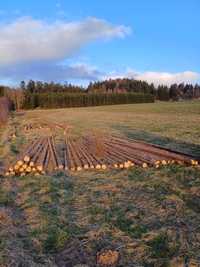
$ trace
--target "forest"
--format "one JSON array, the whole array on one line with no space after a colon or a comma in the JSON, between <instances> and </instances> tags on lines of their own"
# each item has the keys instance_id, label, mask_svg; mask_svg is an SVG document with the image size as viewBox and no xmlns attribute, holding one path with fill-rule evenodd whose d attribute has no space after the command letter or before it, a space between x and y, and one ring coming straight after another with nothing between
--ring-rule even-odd
<instances>
[{"instance_id":1,"label":"forest","mask_svg":"<svg viewBox=\"0 0 200 267\"><path fill-rule=\"evenodd\" d=\"M176 101L182 99L190 99L199 98L200 96L200 85L196 84L196 85L180 83L181 84L173 84L169 86L163 85L159 85L157 88L153 83L149 84L144 81L140 81L132 79L117 79L113 80L107 80L102 82L98 82L90 83L87 89L89 93L90 92L105 92L109 93L118 92L137 92L150 94L154 95L154 96L156 100L165 101L173 100Z\"/></svg>"},{"instance_id":2,"label":"forest","mask_svg":"<svg viewBox=\"0 0 200 267\"><path fill-rule=\"evenodd\" d=\"M153 83L149 84L144 81L140 81L132 79L110 79L110 80L94 82L89 84L86 88L68 83L62 84L60 83L35 81L31 80L27 82L22 81L18 87L14 88L0 86L0 96L7 96L11 101L14 109L20 109L49 108L83 107L90 106L110 105L115 104L145 103L157 101L174 101L194 99L200 98L200 85L184 84L185 83L177 84L173 84L169 86L163 85L156 87Z\"/></svg>"}]
</instances>

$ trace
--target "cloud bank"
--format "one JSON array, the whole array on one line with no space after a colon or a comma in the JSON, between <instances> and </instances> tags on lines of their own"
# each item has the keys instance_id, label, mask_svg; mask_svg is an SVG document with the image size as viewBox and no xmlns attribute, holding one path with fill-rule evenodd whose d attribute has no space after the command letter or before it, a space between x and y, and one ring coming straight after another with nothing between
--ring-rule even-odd
<instances>
[{"instance_id":1,"label":"cloud bank","mask_svg":"<svg viewBox=\"0 0 200 267\"><path fill-rule=\"evenodd\" d=\"M79 82L80 80L86 82L112 78L131 78L139 80L143 80L156 85L161 84L169 85L173 83L194 83L200 81L200 73L188 71L178 73L162 72L154 72L150 71L144 72L140 72L129 69L120 73L116 72L105 73L97 68L81 63L72 65L64 63L72 57L80 52L82 48L93 42L109 40L116 38L123 38L131 33L131 29L123 25L114 25L105 20L100 19L93 17L86 18L81 21L75 21L71 22L59 21L49 23L42 20L37 20L30 17L22 17L10 23L4 24L0 24L0 80L6 80L12 83L16 83L22 80L27 80L31 79L47 81L53 80L59 82L69 80L73 80Z\"/></svg>"},{"instance_id":2,"label":"cloud bank","mask_svg":"<svg viewBox=\"0 0 200 267\"><path fill-rule=\"evenodd\" d=\"M85 19L86 20L75 22L60 22L48 23L41 20L36 20L29 17L27 18L21 18L9 24L4 25L0 25L0 66L25 63L29 62L30 63L40 61L59 61L70 57L80 51L81 48L90 43L97 40L105 40L115 38L122 38L130 33L130 28L123 26L124 25L115 26L104 20L98 19L93 17Z\"/></svg>"},{"instance_id":3,"label":"cloud bank","mask_svg":"<svg viewBox=\"0 0 200 267\"><path fill-rule=\"evenodd\" d=\"M177 73L163 72L155 72L151 71L143 72L138 72L131 69L129 69L123 73L118 73L114 72L102 78L108 79L111 78L111 79L118 78L127 78L145 81L149 83L154 83L157 87L159 84L164 85L170 85L174 83L197 83L200 79L200 73L191 71L186 71Z\"/></svg>"}]
</instances>

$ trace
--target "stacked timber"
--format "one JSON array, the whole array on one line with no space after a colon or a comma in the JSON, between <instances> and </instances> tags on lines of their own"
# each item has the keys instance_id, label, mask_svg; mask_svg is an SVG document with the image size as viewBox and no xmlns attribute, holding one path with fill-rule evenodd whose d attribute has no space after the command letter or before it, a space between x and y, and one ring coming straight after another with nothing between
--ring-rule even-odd
<instances>
[{"instance_id":1,"label":"stacked timber","mask_svg":"<svg viewBox=\"0 0 200 267\"><path fill-rule=\"evenodd\" d=\"M182 165L188 165L197 166L199 163L199 159L196 158L190 155L166 148L156 145L129 139L124 139L114 136L113 136L109 138L109 143L117 147L123 147L123 149L129 151L133 156L133 154L140 159L143 158L145 162L149 161L150 165L158 167L161 165L175 164L174 163Z\"/></svg>"},{"instance_id":2,"label":"stacked timber","mask_svg":"<svg viewBox=\"0 0 200 267\"><path fill-rule=\"evenodd\" d=\"M44 174L49 170L54 171L52 170L63 169L63 166L56 150L55 145L54 138L52 137L47 137L43 138L40 138L35 140L27 146L25 150L21 153L14 165L10 166L5 174L7 176L24 176L28 174L33 174L36 176Z\"/></svg>"},{"instance_id":3,"label":"stacked timber","mask_svg":"<svg viewBox=\"0 0 200 267\"><path fill-rule=\"evenodd\" d=\"M101 136L89 135L83 137L77 141L68 138L65 143L64 156L64 162L65 170L78 171L90 169L101 169L114 168L118 169L129 168L135 166L141 166L142 168L153 167L158 168L161 166L172 164L188 165L197 166L199 163L197 159L189 155L175 151L170 150L159 146L154 145L123 138L115 136Z\"/></svg>"},{"instance_id":4,"label":"stacked timber","mask_svg":"<svg viewBox=\"0 0 200 267\"><path fill-rule=\"evenodd\" d=\"M42 124L32 123L34 124L30 123L29 124L25 124L24 126L24 130L26 131L37 130L44 129L48 129L51 127L47 124Z\"/></svg>"},{"instance_id":5,"label":"stacked timber","mask_svg":"<svg viewBox=\"0 0 200 267\"><path fill-rule=\"evenodd\" d=\"M99 136L92 134L83 137L77 140L67 137L62 148L59 152L56 148L55 140L53 136L43 138L39 138L31 143L27 147L20 155L15 163L9 167L6 173L6 176L12 176L17 175L24 176L28 174L41 175L41 174L50 173L56 170L75 171L79 171L91 169L100 170L105 170L109 168L122 169L126 169L134 166L138 166L145 168L151 167L158 168L162 166L173 164L178 164L182 165L195 166L199 165L199 160L189 155L155 145L123 138L116 136Z\"/></svg>"},{"instance_id":6,"label":"stacked timber","mask_svg":"<svg viewBox=\"0 0 200 267\"><path fill-rule=\"evenodd\" d=\"M43 129L54 130L55 132L55 129L64 130L65 132L65 130L70 128L70 126L66 124L50 123L39 123L41 124L35 123L28 123L30 124L26 124L22 127L24 127L24 131L27 132L34 130L39 130Z\"/></svg>"}]
</instances>

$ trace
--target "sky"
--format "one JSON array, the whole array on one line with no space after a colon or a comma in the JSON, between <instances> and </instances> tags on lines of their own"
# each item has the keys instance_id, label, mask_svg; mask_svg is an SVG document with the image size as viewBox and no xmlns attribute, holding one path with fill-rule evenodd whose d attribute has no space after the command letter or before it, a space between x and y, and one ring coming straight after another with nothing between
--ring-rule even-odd
<instances>
[{"instance_id":1,"label":"sky","mask_svg":"<svg viewBox=\"0 0 200 267\"><path fill-rule=\"evenodd\" d=\"M69 82L85 86L90 82L112 78L130 78L152 82L156 85L161 84L184 83L200 83L200 0L169 0L165 1L155 0L83 0L75 0L71 1L63 0L50 0L46 1L28 0L1 1L0 10L0 84L16 85L22 80L26 81L30 79L46 81Z\"/></svg>"}]
</instances>

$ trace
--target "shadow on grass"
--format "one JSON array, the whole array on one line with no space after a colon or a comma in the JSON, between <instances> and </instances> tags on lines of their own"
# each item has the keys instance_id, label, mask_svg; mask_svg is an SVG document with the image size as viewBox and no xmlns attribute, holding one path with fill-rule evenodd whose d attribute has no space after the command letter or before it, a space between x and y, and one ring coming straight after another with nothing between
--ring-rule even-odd
<instances>
[{"instance_id":1,"label":"shadow on grass","mask_svg":"<svg viewBox=\"0 0 200 267\"><path fill-rule=\"evenodd\" d=\"M127 137L131 139L135 139L140 141L144 141L150 143L158 145L181 152L189 154L200 159L200 145L195 144L176 140L170 138L164 137L154 134L144 131L133 130L130 128L126 126L114 126L113 128L120 131L122 133Z\"/></svg>"}]
</instances>

